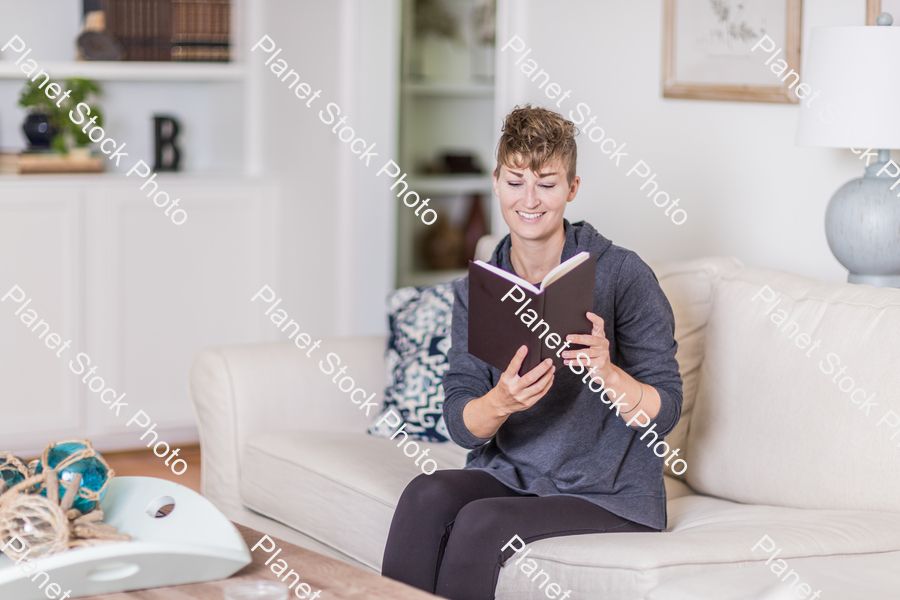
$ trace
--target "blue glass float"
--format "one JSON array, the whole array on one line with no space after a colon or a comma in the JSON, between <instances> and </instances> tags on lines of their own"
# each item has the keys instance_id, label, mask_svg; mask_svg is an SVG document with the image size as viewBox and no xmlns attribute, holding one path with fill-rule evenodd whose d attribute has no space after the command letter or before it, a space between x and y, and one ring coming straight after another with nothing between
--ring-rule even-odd
<instances>
[{"instance_id":1,"label":"blue glass float","mask_svg":"<svg viewBox=\"0 0 900 600\"><path fill-rule=\"evenodd\" d=\"M7 452L5 457L0 453L0 477L5 483L5 489L8 489L26 479L27 470L27 466L22 459Z\"/></svg>"},{"instance_id":2,"label":"blue glass float","mask_svg":"<svg viewBox=\"0 0 900 600\"><path fill-rule=\"evenodd\" d=\"M57 445L49 451L47 459L48 466L57 470L59 482L59 500L61 501L66 491L65 483L72 481L76 473L82 473L82 478L78 495L75 500L72 507L85 514L93 510L106 494L105 486L109 478L109 472L100 454L90 447L91 455L66 465L70 456L89 447L79 442L68 442ZM100 493L97 502L82 496L85 492ZM39 475L45 467L43 459L34 471ZM45 487L39 494L46 496L47 491ZM62 468L57 467L61 464L65 464Z\"/></svg>"}]
</instances>

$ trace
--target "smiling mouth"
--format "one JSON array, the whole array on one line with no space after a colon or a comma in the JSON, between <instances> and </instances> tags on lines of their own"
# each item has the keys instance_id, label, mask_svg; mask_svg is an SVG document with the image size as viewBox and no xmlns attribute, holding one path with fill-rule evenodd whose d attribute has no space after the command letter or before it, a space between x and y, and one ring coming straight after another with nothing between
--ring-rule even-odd
<instances>
[{"instance_id":1,"label":"smiling mouth","mask_svg":"<svg viewBox=\"0 0 900 600\"><path fill-rule=\"evenodd\" d=\"M532 221L537 220L547 212L533 213L529 213L520 211L516 211L518 215L527 220Z\"/></svg>"}]
</instances>

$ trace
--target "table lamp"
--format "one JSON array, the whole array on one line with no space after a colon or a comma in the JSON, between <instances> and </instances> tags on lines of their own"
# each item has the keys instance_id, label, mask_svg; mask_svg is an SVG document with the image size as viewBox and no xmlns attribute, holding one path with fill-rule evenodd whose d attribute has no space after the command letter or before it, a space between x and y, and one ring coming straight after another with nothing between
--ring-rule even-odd
<instances>
[{"instance_id":1,"label":"table lamp","mask_svg":"<svg viewBox=\"0 0 900 600\"><path fill-rule=\"evenodd\" d=\"M864 176L848 182L836 191L827 207L825 221L827 241L834 255L849 271L848 282L884 287L900 287L900 184L900 166L890 162L890 148L900 148L900 113L896 105L900 95L900 63L893 59L900 54L900 28L893 28L891 14L880 13L876 26L819 27L812 30L803 79L816 94L809 94L802 100L796 140L797 145L848 148L861 157L869 150Z\"/></svg>"}]
</instances>

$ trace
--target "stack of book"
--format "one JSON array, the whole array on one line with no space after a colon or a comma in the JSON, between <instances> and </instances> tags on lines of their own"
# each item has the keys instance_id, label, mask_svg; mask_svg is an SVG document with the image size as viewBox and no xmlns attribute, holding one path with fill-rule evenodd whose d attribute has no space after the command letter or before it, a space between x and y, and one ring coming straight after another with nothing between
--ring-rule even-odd
<instances>
[{"instance_id":1,"label":"stack of book","mask_svg":"<svg viewBox=\"0 0 900 600\"><path fill-rule=\"evenodd\" d=\"M118 40L125 52L124 61L208 61L225 62L230 60L230 0L105 0L106 31Z\"/></svg>"},{"instance_id":2,"label":"stack of book","mask_svg":"<svg viewBox=\"0 0 900 600\"><path fill-rule=\"evenodd\" d=\"M229 61L230 32L230 0L172 0L173 24L171 59L175 61Z\"/></svg>"},{"instance_id":3,"label":"stack of book","mask_svg":"<svg viewBox=\"0 0 900 600\"><path fill-rule=\"evenodd\" d=\"M105 156L98 155L73 153L64 154L52 151L27 151L19 153L5 152L0 153L0 174L41 174L64 173L98 173L104 171Z\"/></svg>"},{"instance_id":4,"label":"stack of book","mask_svg":"<svg viewBox=\"0 0 900 600\"><path fill-rule=\"evenodd\" d=\"M171 61L172 9L170 0L106 0L104 4L106 23L106 31L122 45L124 52L123 60L132 61Z\"/></svg>"}]
</instances>

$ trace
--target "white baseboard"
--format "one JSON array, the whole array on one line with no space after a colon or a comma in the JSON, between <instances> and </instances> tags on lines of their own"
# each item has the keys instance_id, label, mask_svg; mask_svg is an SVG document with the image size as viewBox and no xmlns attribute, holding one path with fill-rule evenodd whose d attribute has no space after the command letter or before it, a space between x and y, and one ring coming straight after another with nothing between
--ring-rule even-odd
<instances>
[{"instance_id":1,"label":"white baseboard","mask_svg":"<svg viewBox=\"0 0 900 600\"><path fill-rule=\"evenodd\" d=\"M144 441L140 440L141 431L137 429L126 430L120 432L99 434L87 436L94 448L101 452L114 452L147 449L146 442L151 440L152 436L148 436ZM159 440L166 441L169 445L174 447L191 445L199 443L199 434L196 426L163 427L158 427L155 431L159 433ZM64 438L54 439L50 436L43 445L37 446L34 442L16 443L9 450L23 458L40 456L47 444L53 441L63 441ZM4 451L8 448L0 448L0 451Z\"/></svg>"}]
</instances>

